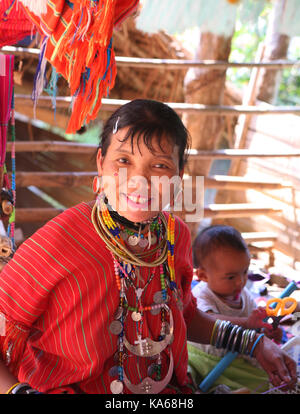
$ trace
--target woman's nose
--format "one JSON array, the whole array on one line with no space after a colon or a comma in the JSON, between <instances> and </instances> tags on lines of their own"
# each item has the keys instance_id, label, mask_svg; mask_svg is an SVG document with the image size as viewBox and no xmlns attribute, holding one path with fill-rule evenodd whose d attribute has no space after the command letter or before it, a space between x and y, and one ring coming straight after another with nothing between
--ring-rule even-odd
<instances>
[{"instance_id":1,"label":"woman's nose","mask_svg":"<svg viewBox=\"0 0 300 414\"><path fill-rule=\"evenodd\" d=\"M139 172L141 173L134 172L134 174L131 174L128 180L128 189L132 191L138 190L138 191L141 195L145 195L148 193L150 186L150 181L146 174L141 171Z\"/></svg>"}]
</instances>

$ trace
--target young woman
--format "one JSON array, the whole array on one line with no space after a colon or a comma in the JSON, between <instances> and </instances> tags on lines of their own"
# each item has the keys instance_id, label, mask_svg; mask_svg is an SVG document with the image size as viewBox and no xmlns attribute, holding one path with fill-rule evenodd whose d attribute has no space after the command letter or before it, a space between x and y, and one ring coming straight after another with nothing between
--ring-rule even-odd
<instances>
[{"instance_id":1,"label":"young woman","mask_svg":"<svg viewBox=\"0 0 300 414\"><path fill-rule=\"evenodd\" d=\"M14 257L4 269L0 279L0 310L5 317L5 336L0 337L0 346L3 362L0 366L0 392L5 393L26 393L34 389L44 393L80 392L89 393L163 393L192 391L187 371L187 337L193 341L209 343L213 329L218 334L218 327L214 317L198 312L190 288L193 272L190 235L187 226L178 218L163 211L166 200L161 178L182 177L188 138L187 131L176 113L165 104L149 100L135 100L118 109L107 122L104 128L97 157L98 174L93 185L97 197L96 202L82 203L66 211L52 220L21 245ZM257 343L255 332L247 330L247 349L251 349L274 383L286 382L289 386L296 381L295 365L290 358L264 337ZM170 200L175 199L174 186L170 186Z\"/></svg>"}]
</instances>

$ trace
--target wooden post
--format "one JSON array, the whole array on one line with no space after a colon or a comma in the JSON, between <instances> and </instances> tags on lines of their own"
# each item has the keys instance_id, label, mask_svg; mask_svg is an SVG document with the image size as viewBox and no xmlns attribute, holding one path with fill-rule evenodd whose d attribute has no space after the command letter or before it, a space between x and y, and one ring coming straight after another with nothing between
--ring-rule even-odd
<instances>
[{"instance_id":1,"label":"wooden post","mask_svg":"<svg viewBox=\"0 0 300 414\"><path fill-rule=\"evenodd\" d=\"M218 105L222 104L225 87L226 74L226 70L190 69L187 73L185 81L185 101L188 103L199 103L207 105ZM211 150L216 148L224 128L225 122L225 118L220 116L212 116L192 114L184 114L182 119L191 135L192 141L192 149ZM206 33L201 33L197 56L198 59L211 59L228 61L231 48L231 41L232 37L225 37L208 32ZM207 176L209 172L211 164L211 160L207 160L200 163L191 161L189 164L189 174L196 176ZM193 238L196 234L199 223L189 223L189 227Z\"/></svg>"},{"instance_id":2,"label":"wooden post","mask_svg":"<svg viewBox=\"0 0 300 414\"><path fill-rule=\"evenodd\" d=\"M265 48L264 60L269 60L286 59L290 40L288 35L280 33L279 29L281 20L287 6L288 0L275 0L268 26ZM258 99L265 102L273 103L276 97L279 84L282 73L281 71L274 70L270 71L267 69L261 69L260 76L258 82Z\"/></svg>"}]
</instances>

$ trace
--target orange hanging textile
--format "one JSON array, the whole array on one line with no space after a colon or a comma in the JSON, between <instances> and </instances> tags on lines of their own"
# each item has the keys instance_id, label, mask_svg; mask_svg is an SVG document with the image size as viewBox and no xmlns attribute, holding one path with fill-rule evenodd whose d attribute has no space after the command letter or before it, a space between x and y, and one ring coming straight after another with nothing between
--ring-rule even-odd
<instances>
[{"instance_id":1,"label":"orange hanging textile","mask_svg":"<svg viewBox=\"0 0 300 414\"><path fill-rule=\"evenodd\" d=\"M68 81L73 101L72 113L66 131L68 133L75 133L85 123L96 118L101 105L102 96L107 96L114 85L116 74L116 68L115 57L112 45L113 28L120 23L137 8L139 0L73 0L72 2L64 0L52 0L47 2L47 12L38 17L23 4L24 8L42 35L47 37L47 42L45 50L45 57L56 70L60 74Z\"/></svg>"}]
</instances>

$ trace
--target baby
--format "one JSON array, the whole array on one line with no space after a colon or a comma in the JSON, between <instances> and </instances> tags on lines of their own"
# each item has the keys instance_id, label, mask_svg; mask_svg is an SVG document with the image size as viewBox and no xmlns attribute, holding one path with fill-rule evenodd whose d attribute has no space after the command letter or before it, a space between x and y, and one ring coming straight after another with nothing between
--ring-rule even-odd
<instances>
[{"instance_id":1,"label":"baby","mask_svg":"<svg viewBox=\"0 0 300 414\"><path fill-rule=\"evenodd\" d=\"M248 279L248 271L251 257L246 243L239 232L231 226L215 225L206 228L198 234L193 245L193 256L194 266L197 276L200 281L191 291L196 298L198 308L205 312L218 314L218 318L225 320L228 316L233 323L237 323L246 328L256 329L265 328L265 334L279 342L283 333L279 327L274 331L270 325L262 320L267 316L264 308L258 308L250 292L246 287L246 283Z\"/></svg>"}]
</instances>

